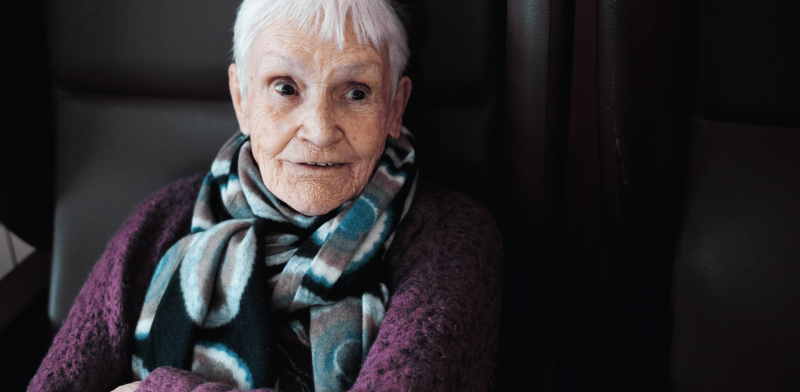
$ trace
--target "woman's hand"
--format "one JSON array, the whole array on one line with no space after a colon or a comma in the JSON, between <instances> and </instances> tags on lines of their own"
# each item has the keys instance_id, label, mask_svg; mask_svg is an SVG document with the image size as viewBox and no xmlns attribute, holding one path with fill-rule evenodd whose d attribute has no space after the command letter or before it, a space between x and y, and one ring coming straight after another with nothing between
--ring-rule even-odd
<instances>
[{"instance_id":1,"label":"woman's hand","mask_svg":"<svg viewBox=\"0 0 800 392\"><path fill-rule=\"evenodd\" d=\"M138 381L127 384L118 387L112 391L110 392L135 392L141 382Z\"/></svg>"}]
</instances>

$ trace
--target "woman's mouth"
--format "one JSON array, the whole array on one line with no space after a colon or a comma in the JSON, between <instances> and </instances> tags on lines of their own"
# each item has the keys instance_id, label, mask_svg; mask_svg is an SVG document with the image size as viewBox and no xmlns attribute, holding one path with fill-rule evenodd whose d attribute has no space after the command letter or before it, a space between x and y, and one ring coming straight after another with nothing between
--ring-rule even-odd
<instances>
[{"instance_id":1,"label":"woman's mouth","mask_svg":"<svg viewBox=\"0 0 800 392\"><path fill-rule=\"evenodd\" d=\"M318 163L311 162L307 163L303 163L306 165L319 166L331 166L336 164L334 163Z\"/></svg>"},{"instance_id":2,"label":"woman's mouth","mask_svg":"<svg viewBox=\"0 0 800 392\"><path fill-rule=\"evenodd\" d=\"M344 165L343 163L327 162L302 162L300 163L296 163L297 165L307 169L317 170L326 169L331 169L340 167Z\"/></svg>"}]
</instances>

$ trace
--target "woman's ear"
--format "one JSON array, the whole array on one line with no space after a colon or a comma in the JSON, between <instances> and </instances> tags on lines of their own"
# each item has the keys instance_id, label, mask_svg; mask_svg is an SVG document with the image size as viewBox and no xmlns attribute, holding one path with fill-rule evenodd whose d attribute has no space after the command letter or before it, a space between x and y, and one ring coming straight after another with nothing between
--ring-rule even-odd
<instances>
[{"instance_id":1,"label":"woman's ear","mask_svg":"<svg viewBox=\"0 0 800 392\"><path fill-rule=\"evenodd\" d=\"M240 83L238 76L238 69L236 64L232 63L229 67L228 73L229 75L229 87L232 100L241 132L246 135L250 135L246 118L244 111L243 105L246 105L241 94Z\"/></svg>"},{"instance_id":2,"label":"woman's ear","mask_svg":"<svg viewBox=\"0 0 800 392\"><path fill-rule=\"evenodd\" d=\"M409 99L412 88L412 83L409 77L403 76L398 83L395 93L395 97L391 105L391 111L389 135L395 138L399 137L402 126L402 120L405 109Z\"/></svg>"}]
</instances>

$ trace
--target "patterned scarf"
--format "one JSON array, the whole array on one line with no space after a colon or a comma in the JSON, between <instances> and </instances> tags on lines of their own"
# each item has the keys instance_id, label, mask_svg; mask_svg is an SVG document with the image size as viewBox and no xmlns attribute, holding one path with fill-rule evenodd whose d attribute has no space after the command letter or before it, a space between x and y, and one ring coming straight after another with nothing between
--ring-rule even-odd
<instances>
[{"instance_id":1,"label":"patterned scarf","mask_svg":"<svg viewBox=\"0 0 800 392\"><path fill-rule=\"evenodd\" d=\"M136 328L132 366L135 379L144 379L155 367L168 366L189 370L209 380L226 383L240 389L275 388L289 376L305 390L324 391L343 391L352 387L384 316L389 294L384 281L383 255L390 245L397 227L409 209L416 186L417 170L412 136L404 127L399 139L388 138L384 152L368 185L359 197L322 216L303 216L275 197L264 185L252 155L249 137L238 133L223 146L201 188L193 215L191 233L172 246L161 259L152 278ZM293 344L310 351L312 375L308 375L286 351Z\"/></svg>"}]
</instances>

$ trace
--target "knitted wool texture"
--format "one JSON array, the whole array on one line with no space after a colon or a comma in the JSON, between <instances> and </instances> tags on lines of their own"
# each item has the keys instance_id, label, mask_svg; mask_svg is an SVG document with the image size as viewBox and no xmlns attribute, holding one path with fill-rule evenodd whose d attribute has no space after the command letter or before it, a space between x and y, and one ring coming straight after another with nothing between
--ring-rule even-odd
<instances>
[{"instance_id":1,"label":"knitted wool texture","mask_svg":"<svg viewBox=\"0 0 800 392\"><path fill-rule=\"evenodd\" d=\"M352 390L357 391L487 391L497 351L502 274L502 241L494 221L484 207L462 195L420 183L414 202L385 258L390 270L391 297L383 323ZM28 391L109 391L130 381L130 362L133 333L149 282L157 263L170 246L188 233L193 209L203 176L199 175L172 184L158 191L138 206L110 242L81 291L47 355L28 387ZM186 371L163 366L154 370L138 387L139 392L162 391L235 391L231 386L208 382Z\"/></svg>"}]
</instances>

